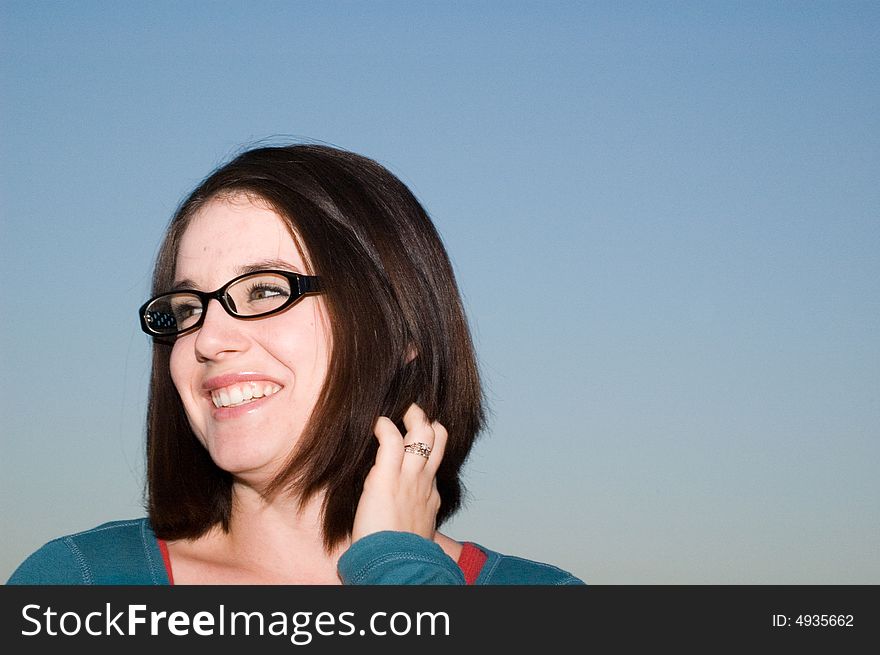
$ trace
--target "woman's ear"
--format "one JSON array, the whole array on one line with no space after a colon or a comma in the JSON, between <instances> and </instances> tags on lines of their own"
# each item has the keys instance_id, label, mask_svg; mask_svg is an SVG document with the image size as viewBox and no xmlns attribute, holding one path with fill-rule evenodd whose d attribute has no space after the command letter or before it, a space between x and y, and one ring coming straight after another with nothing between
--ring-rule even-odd
<instances>
[{"instance_id":1,"label":"woman's ear","mask_svg":"<svg viewBox=\"0 0 880 655\"><path fill-rule=\"evenodd\" d=\"M406 353L405 363L408 364L412 362L417 356L417 352L414 346L410 345Z\"/></svg>"}]
</instances>

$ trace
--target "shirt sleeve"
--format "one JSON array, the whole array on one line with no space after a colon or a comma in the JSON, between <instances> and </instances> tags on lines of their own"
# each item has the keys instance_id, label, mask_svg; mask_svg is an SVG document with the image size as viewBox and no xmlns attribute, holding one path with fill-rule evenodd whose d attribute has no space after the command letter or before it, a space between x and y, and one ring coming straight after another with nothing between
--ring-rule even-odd
<instances>
[{"instance_id":1,"label":"shirt sleeve","mask_svg":"<svg viewBox=\"0 0 880 655\"><path fill-rule=\"evenodd\" d=\"M6 584L11 585L80 585L89 583L87 570L77 558L76 554L64 540L59 539L51 541L29 556L13 573Z\"/></svg>"},{"instance_id":2,"label":"shirt sleeve","mask_svg":"<svg viewBox=\"0 0 880 655\"><path fill-rule=\"evenodd\" d=\"M446 554L439 545L414 533L383 531L368 535L354 542L340 558L338 565L338 572L344 584L359 585L465 585L464 574L455 561Z\"/></svg>"}]
</instances>

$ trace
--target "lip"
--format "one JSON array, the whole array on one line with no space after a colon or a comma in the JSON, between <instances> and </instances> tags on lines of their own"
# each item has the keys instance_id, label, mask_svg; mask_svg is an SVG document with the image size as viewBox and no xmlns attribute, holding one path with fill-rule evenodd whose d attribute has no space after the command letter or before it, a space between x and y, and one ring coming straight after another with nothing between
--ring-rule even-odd
<instances>
[{"instance_id":1,"label":"lip","mask_svg":"<svg viewBox=\"0 0 880 655\"><path fill-rule=\"evenodd\" d=\"M235 372L222 374L205 379L202 385L205 399L210 406L212 416L216 419L231 419L253 413L275 397L277 393L259 398L238 406L228 407L215 407L211 399L211 391L239 383L254 382L269 382L284 388L284 384L271 376L258 372Z\"/></svg>"},{"instance_id":2,"label":"lip","mask_svg":"<svg viewBox=\"0 0 880 655\"><path fill-rule=\"evenodd\" d=\"M210 396L211 391L235 384L246 382L254 382L259 381L270 382L283 388L284 384L272 377L262 373L256 372L236 372L234 373L227 373L208 378L203 381L202 388L206 395Z\"/></svg>"}]
</instances>

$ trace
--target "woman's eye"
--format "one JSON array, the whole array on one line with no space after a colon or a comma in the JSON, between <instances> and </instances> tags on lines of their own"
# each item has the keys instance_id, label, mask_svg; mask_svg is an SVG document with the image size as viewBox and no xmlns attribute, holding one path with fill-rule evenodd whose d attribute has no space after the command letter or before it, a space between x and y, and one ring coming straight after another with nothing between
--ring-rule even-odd
<instances>
[{"instance_id":1,"label":"woman's eye","mask_svg":"<svg viewBox=\"0 0 880 655\"><path fill-rule=\"evenodd\" d=\"M174 314L178 321L197 316L202 312L201 304L192 303L178 305L175 309Z\"/></svg>"},{"instance_id":2,"label":"woman's eye","mask_svg":"<svg viewBox=\"0 0 880 655\"><path fill-rule=\"evenodd\" d=\"M267 286L260 286L258 287L254 287L250 292L249 296L252 301L272 298L285 297L289 295L287 290L279 287Z\"/></svg>"}]
</instances>

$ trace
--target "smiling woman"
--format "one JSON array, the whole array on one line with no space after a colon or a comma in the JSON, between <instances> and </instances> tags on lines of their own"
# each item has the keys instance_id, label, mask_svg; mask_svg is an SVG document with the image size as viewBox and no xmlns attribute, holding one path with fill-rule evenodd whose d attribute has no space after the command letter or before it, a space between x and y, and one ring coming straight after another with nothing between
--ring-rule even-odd
<instances>
[{"instance_id":1,"label":"smiling woman","mask_svg":"<svg viewBox=\"0 0 880 655\"><path fill-rule=\"evenodd\" d=\"M278 288L286 278L257 270L257 278L238 279L243 267L252 268L272 258L293 274L306 272L306 264L284 222L270 209L239 195L209 200L194 214L177 247L174 288L224 289L221 302L191 304L179 326L187 331L178 335L170 354L170 373L193 432L214 464L234 477L245 490L263 494L284 471L324 386L330 361L331 337L324 304L318 295L300 296L295 306L278 303L279 312L270 317L265 310L267 289ZM264 320L243 321L223 308L224 304L238 312L251 308L254 314L265 316ZM254 390L271 391L254 399ZM174 525L177 520L172 510L168 523Z\"/></svg>"},{"instance_id":2,"label":"smiling woman","mask_svg":"<svg viewBox=\"0 0 880 655\"><path fill-rule=\"evenodd\" d=\"M172 219L155 265L152 297L140 308L139 321L154 343L147 426L147 517L109 523L49 542L14 571L9 584L580 584L580 580L553 565L507 556L475 543L458 541L436 530L461 507L460 471L484 422L483 397L472 343L449 258L431 220L411 192L385 168L364 156L324 146L293 145L249 150L213 173L184 201Z\"/></svg>"}]
</instances>

